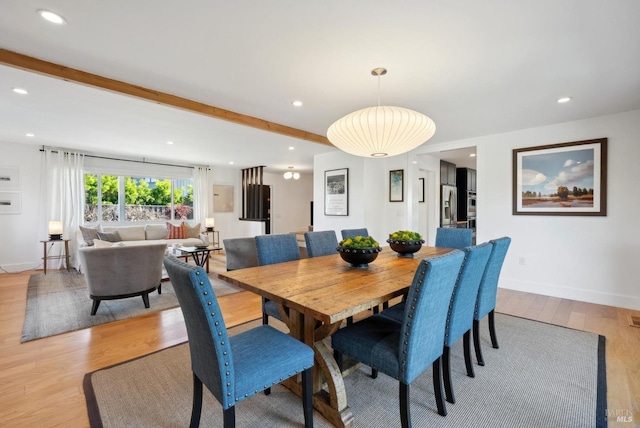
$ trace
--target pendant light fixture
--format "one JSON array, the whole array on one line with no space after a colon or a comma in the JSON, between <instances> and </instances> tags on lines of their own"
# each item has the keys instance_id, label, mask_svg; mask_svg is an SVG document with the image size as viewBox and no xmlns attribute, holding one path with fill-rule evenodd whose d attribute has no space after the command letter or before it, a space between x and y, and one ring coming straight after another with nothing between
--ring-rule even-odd
<instances>
[{"instance_id":1,"label":"pendant light fixture","mask_svg":"<svg viewBox=\"0 0 640 428\"><path fill-rule=\"evenodd\" d=\"M289 166L289 171L285 172L283 176L285 178L284 179L288 180L292 178L295 180L297 180L300 178L300 174L298 172L294 172L292 171L294 167L293 166Z\"/></svg>"},{"instance_id":2,"label":"pendant light fixture","mask_svg":"<svg viewBox=\"0 0 640 428\"><path fill-rule=\"evenodd\" d=\"M376 68L371 71L371 74L378 77L378 106L362 109L348 114L335 122L328 128L327 137L331 143L340 149L353 155L365 157L388 157L398 155L409 151L421 145L433 136L436 128L434 122L426 115L409 109L393 106L380 106L380 76L387 74L386 68Z\"/></svg>"}]
</instances>

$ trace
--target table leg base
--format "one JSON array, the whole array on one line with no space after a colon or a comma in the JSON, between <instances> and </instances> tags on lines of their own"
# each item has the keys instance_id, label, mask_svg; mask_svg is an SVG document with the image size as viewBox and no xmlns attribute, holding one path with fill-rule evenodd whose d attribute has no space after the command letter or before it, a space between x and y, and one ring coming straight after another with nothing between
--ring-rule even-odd
<instances>
[{"instance_id":1,"label":"table leg base","mask_svg":"<svg viewBox=\"0 0 640 428\"><path fill-rule=\"evenodd\" d=\"M349 406L347 406L341 410L339 410L331 406L329 394L326 391L322 390L313 394L313 408L333 425L339 428L349 428L353 427L353 414ZM293 377L283 382L282 384L293 392L298 396L302 395L301 385Z\"/></svg>"}]
</instances>

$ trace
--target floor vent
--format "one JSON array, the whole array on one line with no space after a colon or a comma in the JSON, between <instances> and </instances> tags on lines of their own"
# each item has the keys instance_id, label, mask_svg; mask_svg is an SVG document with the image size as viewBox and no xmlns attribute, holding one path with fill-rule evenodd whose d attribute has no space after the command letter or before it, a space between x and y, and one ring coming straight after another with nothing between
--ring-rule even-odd
<instances>
[{"instance_id":1,"label":"floor vent","mask_svg":"<svg viewBox=\"0 0 640 428\"><path fill-rule=\"evenodd\" d=\"M634 327L640 327L640 317L638 316L629 315L629 325L630 325Z\"/></svg>"}]
</instances>

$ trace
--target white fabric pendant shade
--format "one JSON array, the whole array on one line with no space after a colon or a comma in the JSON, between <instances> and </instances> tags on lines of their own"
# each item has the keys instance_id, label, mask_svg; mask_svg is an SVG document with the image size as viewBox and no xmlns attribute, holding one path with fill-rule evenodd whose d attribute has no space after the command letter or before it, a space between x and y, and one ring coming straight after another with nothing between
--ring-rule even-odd
<instances>
[{"instance_id":1,"label":"white fabric pendant shade","mask_svg":"<svg viewBox=\"0 0 640 428\"><path fill-rule=\"evenodd\" d=\"M340 149L353 155L366 157L393 156L407 152L421 145L433 136L436 128L434 122L424 114L405 108L393 106L376 106L355 111L343 117L331 125L327 132L327 137L331 143Z\"/></svg>"}]
</instances>

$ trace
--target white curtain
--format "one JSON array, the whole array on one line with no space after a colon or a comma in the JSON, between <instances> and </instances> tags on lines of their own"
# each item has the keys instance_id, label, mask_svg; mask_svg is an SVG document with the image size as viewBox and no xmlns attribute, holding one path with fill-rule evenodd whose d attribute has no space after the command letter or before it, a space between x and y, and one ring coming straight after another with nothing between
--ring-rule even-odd
<instances>
[{"instance_id":1,"label":"white curtain","mask_svg":"<svg viewBox=\"0 0 640 428\"><path fill-rule=\"evenodd\" d=\"M43 153L41 193L40 201L41 205L39 225L42 229L42 234L48 238L48 222L57 220L62 222L64 239L69 239L69 256L73 258L75 251L75 233L79 228L83 218L84 186L84 154L72 153L54 149L44 149ZM64 252L64 244L51 245L49 256L62 256ZM53 269L58 269L64 267L64 258L48 260L48 265ZM73 260L71 264L76 265L77 261Z\"/></svg>"},{"instance_id":2,"label":"white curtain","mask_svg":"<svg viewBox=\"0 0 640 428\"><path fill-rule=\"evenodd\" d=\"M193 170L193 182L194 188L193 192L194 206L194 220L201 223L201 226L204 227L204 219L208 216L209 200L210 202L209 193L209 168L204 166L196 166Z\"/></svg>"}]
</instances>

